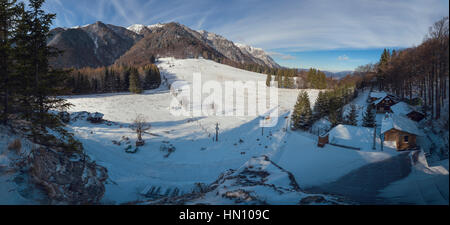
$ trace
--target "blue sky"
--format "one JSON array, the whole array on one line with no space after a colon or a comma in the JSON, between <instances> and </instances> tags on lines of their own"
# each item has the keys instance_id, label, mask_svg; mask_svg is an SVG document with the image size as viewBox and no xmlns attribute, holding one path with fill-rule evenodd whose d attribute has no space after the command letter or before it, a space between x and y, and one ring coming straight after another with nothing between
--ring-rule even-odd
<instances>
[{"instance_id":1,"label":"blue sky","mask_svg":"<svg viewBox=\"0 0 450 225\"><path fill-rule=\"evenodd\" d=\"M291 67L311 67L333 71L352 70L359 65L377 61L384 48L402 48L420 44L428 30L429 26L444 16L448 16L449 0L298 0L281 0L275 1L261 0L151 0L47 0L45 10L58 14L54 26L67 27L89 24L99 21L127 27L133 24L143 24L148 25L175 21L195 29L207 30L221 35L235 42L246 44L265 49L281 65Z\"/></svg>"}]
</instances>

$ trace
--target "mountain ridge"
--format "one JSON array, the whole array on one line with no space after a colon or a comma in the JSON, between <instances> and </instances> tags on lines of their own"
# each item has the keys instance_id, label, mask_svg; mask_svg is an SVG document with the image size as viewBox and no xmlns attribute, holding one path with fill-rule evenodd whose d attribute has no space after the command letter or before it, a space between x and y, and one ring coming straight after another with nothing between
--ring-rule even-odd
<instances>
[{"instance_id":1,"label":"mountain ridge","mask_svg":"<svg viewBox=\"0 0 450 225\"><path fill-rule=\"evenodd\" d=\"M68 28L54 28L50 32L47 44L63 51L62 55L50 61L52 66L62 68L100 67L116 64L134 64L138 65L150 63L151 56L160 57L191 58L205 58L232 65L245 64L256 64L273 68L281 68L264 50L232 42L224 37L208 31L196 31L184 25L174 22L163 24L159 23L151 25L134 24L128 27L122 27L97 21L96 23Z\"/></svg>"}]
</instances>

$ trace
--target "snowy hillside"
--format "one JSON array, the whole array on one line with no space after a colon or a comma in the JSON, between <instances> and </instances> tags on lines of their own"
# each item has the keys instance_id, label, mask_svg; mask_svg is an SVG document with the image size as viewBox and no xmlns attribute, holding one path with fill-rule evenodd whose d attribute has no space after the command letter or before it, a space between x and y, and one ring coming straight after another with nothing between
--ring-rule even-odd
<instances>
[{"instance_id":1,"label":"snowy hillside","mask_svg":"<svg viewBox=\"0 0 450 225\"><path fill-rule=\"evenodd\" d=\"M68 127L83 144L89 156L99 164L107 168L109 177L102 203L120 203L149 201L164 197L172 197L195 192L198 187L212 184L220 175L229 170L238 170L255 158L266 155L270 160L291 173L302 190L317 192L315 187L344 179L345 175L370 165L396 159L399 154L395 151L387 148L383 151L368 148L363 151L358 151L327 145L323 148L317 147L317 136L307 133L287 129L291 112L300 90L271 88L278 91L278 122L274 127L261 129L259 125L260 116L175 116L170 113L173 96L167 85L179 81L192 85L193 73L201 73L202 83L213 80L222 83L229 81L265 81L266 75L241 70L207 60L199 59L176 60L172 58L162 58L158 63L163 79L167 81L160 88L137 95L127 93L72 96L66 98L75 106L71 108L72 119ZM136 154L129 154L124 151L130 146L134 147L137 135L128 127L138 114L143 114L152 126L149 133L144 134L145 146L139 148ZM78 116L80 111L97 112L103 113L106 122L99 124L92 124ZM272 204L299 203L302 194L289 194L293 199L280 198L265 196ZM318 94L318 90L307 90L313 106ZM219 126L219 143L213 140L217 122ZM358 98L358 103L363 104L363 100ZM264 190L262 194L271 194ZM358 184L350 183L351 187Z\"/></svg>"},{"instance_id":2,"label":"snowy hillside","mask_svg":"<svg viewBox=\"0 0 450 225\"><path fill-rule=\"evenodd\" d=\"M170 104L173 98L165 86L156 90L148 91L144 95L120 94L106 94L68 97L69 101L75 105L70 112L86 111L91 112L100 112L106 115L104 119L115 122L108 124L93 125L83 120L73 121L70 128L83 143L89 155L99 163L107 168L112 183L108 184L104 200L118 203L144 199L140 194L146 187L154 186L172 190L176 188L180 190L180 194L192 191L194 184L200 182L208 184L215 180L225 170L238 168L253 156L259 156L263 154L275 154L284 135L283 130L286 126L285 118L294 104L299 90L279 90L279 120L277 126L264 129L265 136L261 136L259 124L259 117L224 117L220 116L198 117L176 117L169 113ZM168 58L160 60L159 68L170 83L178 80L191 81L193 72L201 72L204 82L211 80L225 81L242 80L265 80L265 76L261 74L245 71L206 60L199 59L177 60ZM123 150L126 146L123 137L129 138L133 143L136 138L132 130L128 127L137 114L144 114L152 126L151 135L145 135L144 139L148 140L146 146L140 148L138 153L133 155L128 154ZM165 144L172 144L177 150L166 158L166 153L160 151L161 146ZM220 134L218 143L212 141L216 122L220 124ZM315 101L318 91L310 90L311 101ZM113 141L123 144L117 146Z\"/></svg>"}]
</instances>

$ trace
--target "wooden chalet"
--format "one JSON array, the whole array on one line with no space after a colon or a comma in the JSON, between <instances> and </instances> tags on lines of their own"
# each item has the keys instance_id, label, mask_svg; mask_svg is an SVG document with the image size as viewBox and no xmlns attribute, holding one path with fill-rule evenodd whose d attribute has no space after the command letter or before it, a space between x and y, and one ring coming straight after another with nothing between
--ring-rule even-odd
<instances>
[{"instance_id":1,"label":"wooden chalet","mask_svg":"<svg viewBox=\"0 0 450 225\"><path fill-rule=\"evenodd\" d=\"M392 112L391 110L391 106L395 105L397 102L395 97L386 93L382 92L371 92L368 99L368 102L372 104L376 110L377 113L381 113Z\"/></svg>"},{"instance_id":2,"label":"wooden chalet","mask_svg":"<svg viewBox=\"0 0 450 225\"><path fill-rule=\"evenodd\" d=\"M393 114L387 113L383 119L381 128L381 132L384 136L384 141L395 142L395 145L398 151L417 149L419 147L417 144L417 136L423 136L423 134L417 127L415 122L405 117Z\"/></svg>"}]
</instances>

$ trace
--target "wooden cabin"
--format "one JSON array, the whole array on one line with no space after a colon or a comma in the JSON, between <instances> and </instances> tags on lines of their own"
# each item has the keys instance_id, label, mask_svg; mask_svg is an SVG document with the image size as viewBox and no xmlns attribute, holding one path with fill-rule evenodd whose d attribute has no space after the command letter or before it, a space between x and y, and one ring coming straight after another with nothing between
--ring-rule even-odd
<instances>
[{"instance_id":1,"label":"wooden cabin","mask_svg":"<svg viewBox=\"0 0 450 225\"><path fill-rule=\"evenodd\" d=\"M391 107L397 103L394 98L390 95L386 95L386 96L382 98L377 100L372 103L376 109L377 114L378 113L381 113L392 112Z\"/></svg>"},{"instance_id":2,"label":"wooden cabin","mask_svg":"<svg viewBox=\"0 0 450 225\"><path fill-rule=\"evenodd\" d=\"M395 96L387 94L388 93L382 92L371 92L368 97L367 102L371 103L376 110L377 113L381 113L392 112L390 107L398 102L397 101L395 97Z\"/></svg>"},{"instance_id":3,"label":"wooden cabin","mask_svg":"<svg viewBox=\"0 0 450 225\"><path fill-rule=\"evenodd\" d=\"M396 147L398 151L408 150L410 149L414 149L418 147L416 143L416 141L417 135L402 131L396 129L392 129L384 133L384 141L392 141L396 143Z\"/></svg>"},{"instance_id":4,"label":"wooden cabin","mask_svg":"<svg viewBox=\"0 0 450 225\"><path fill-rule=\"evenodd\" d=\"M415 122L405 117L387 113L385 117L382 122L381 132L384 136L384 141L388 141L395 142L396 147L398 151L416 149L419 147L416 142L418 136L423 136L423 134L417 127Z\"/></svg>"}]
</instances>

